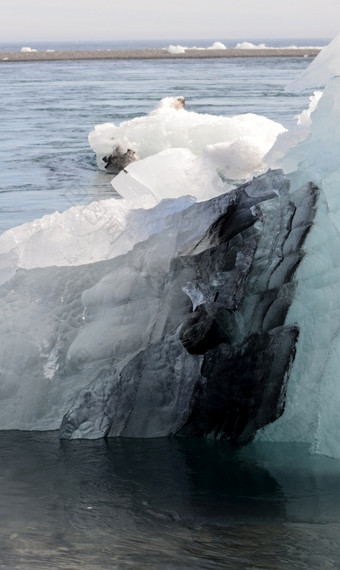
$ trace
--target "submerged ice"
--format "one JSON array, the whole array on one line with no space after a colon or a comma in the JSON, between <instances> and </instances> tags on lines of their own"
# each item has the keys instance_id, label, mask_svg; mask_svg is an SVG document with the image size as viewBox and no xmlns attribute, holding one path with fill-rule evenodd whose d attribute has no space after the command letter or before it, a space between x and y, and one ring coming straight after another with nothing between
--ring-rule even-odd
<instances>
[{"instance_id":1,"label":"submerged ice","mask_svg":"<svg viewBox=\"0 0 340 570\"><path fill-rule=\"evenodd\" d=\"M331 80L323 92L311 93L310 108L300 115L296 129L288 132L280 124L252 114L224 118L186 111L182 97L164 99L150 114L121 123L98 125L88 137L100 168L111 173L115 197L72 208L5 232L0 238L0 369L0 429L59 429L63 438L116 436L157 437L172 434L210 436L246 442L255 436L265 440L310 442L314 451L340 458L338 409L340 404L339 375L339 194L340 167L339 160L340 81L337 74L336 40L310 64L311 83L302 77L300 87L319 86L314 74Z\"/></svg>"}]
</instances>

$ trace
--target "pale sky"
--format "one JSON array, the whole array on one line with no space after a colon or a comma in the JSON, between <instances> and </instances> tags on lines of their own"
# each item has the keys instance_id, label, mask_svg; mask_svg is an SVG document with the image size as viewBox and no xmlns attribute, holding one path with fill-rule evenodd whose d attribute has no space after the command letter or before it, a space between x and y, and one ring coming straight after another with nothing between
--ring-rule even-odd
<instances>
[{"instance_id":1,"label":"pale sky","mask_svg":"<svg viewBox=\"0 0 340 570\"><path fill-rule=\"evenodd\" d=\"M307 37L332 38L340 32L340 0L131 0L7 0L2 3L0 14L0 41L77 40L98 40L179 39L206 39L221 40L231 38L239 38L243 39L258 38Z\"/></svg>"}]
</instances>

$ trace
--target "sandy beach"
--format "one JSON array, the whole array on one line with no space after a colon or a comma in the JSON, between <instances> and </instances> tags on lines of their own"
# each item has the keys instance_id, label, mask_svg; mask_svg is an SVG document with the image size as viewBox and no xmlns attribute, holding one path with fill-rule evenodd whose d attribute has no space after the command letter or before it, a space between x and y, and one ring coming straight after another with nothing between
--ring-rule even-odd
<instances>
[{"instance_id":1,"label":"sandy beach","mask_svg":"<svg viewBox=\"0 0 340 570\"><path fill-rule=\"evenodd\" d=\"M274 48L259 49L254 49L187 49L185 53L177 54L170 54L166 49L110 50L90 50L68 51L45 51L15 52L0 52L0 62L50 61L81 60L137 60L160 59L192 59L215 58L274 57L315 57L321 50L317 48L284 48L286 49Z\"/></svg>"}]
</instances>

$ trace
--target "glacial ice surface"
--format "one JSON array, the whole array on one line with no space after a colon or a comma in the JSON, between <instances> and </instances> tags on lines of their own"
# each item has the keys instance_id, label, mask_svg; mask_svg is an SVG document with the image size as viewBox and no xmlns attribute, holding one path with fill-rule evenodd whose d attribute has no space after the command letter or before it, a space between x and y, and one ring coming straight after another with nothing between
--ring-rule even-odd
<instances>
[{"instance_id":1,"label":"glacial ice surface","mask_svg":"<svg viewBox=\"0 0 340 570\"><path fill-rule=\"evenodd\" d=\"M237 189L207 202L193 205L187 212L191 222L210 211L220 214L199 240L181 248L180 256L173 250L171 260L159 256L160 235L136 246L130 254L117 260L119 266L92 288L83 293L82 300L89 313L100 317L100 327L104 316L97 313L98 298L101 305L106 304L106 316L115 311L115 319L107 330L111 344L116 341L115 358L75 398L74 403L63 419L59 435L64 438L113 436L154 437L173 434L185 427L184 434L205 435L247 441L257 429L280 415L284 399L285 377L296 342L297 330L295 325L284 327L284 320L294 288L290 280L301 257L301 246L314 215L315 191L311 184L302 190L294 204L289 200L289 182L280 171L272 171ZM69 359L80 358L88 339L88 351L99 329L94 319L78 336L69 351ZM182 220L179 227L178 238L186 234ZM210 365L212 360L224 365L217 370ZM153 251L151 264L147 257L155 246L158 255ZM196 307L192 312L190 302L194 299ZM123 301L124 321L120 320ZM113 283L122 285L113 291ZM218 359L213 356L214 351L219 351ZM169 247L169 234L164 232ZM132 262L136 271L131 273Z\"/></svg>"},{"instance_id":2,"label":"glacial ice surface","mask_svg":"<svg viewBox=\"0 0 340 570\"><path fill-rule=\"evenodd\" d=\"M193 245L223 210L228 194L217 198L208 206L203 202L197 204L191 199L165 200L151 210L132 210L126 239L122 238L121 244L124 254L117 248L117 255L105 260L61 267L51 266L13 270L13 276L8 269L6 281L0 286L0 312L1 316L0 339L0 429L58 429L63 415L69 408L76 393L101 371L114 363L118 365L152 343L157 342L161 336L179 326L183 312L191 305L190 300L180 288L165 290L165 278L172 258ZM3 254L2 259L5 268L7 263L15 265L9 254Z\"/></svg>"}]
</instances>

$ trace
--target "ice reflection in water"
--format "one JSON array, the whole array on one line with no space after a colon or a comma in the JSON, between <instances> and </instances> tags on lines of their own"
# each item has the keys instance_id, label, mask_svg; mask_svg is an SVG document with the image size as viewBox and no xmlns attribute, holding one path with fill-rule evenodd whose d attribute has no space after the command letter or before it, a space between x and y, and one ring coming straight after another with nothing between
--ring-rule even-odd
<instances>
[{"instance_id":1,"label":"ice reflection in water","mask_svg":"<svg viewBox=\"0 0 340 570\"><path fill-rule=\"evenodd\" d=\"M340 526L340 462L322 457L308 456L305 446L256 444L236 450L223 442L172 439L136 440L59 441L56 433L1 432L0 569L46 569L166 568L266 568L337 568L340 552L338 541Z\"/></svg>"}]
</instances>

